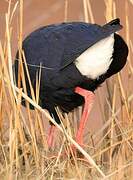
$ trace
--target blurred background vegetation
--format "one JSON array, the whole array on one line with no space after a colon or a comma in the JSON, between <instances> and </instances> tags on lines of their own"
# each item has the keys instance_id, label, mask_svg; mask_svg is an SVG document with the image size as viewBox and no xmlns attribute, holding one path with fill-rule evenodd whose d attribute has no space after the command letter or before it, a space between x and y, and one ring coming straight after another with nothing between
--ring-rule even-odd
<instances>
[{"instance_id":1,"label":"blurred background vegetation","mask_svg":"<svg viewBox=\"0 0 133 180\"><path fill-rule=\"evenodd\" d=\"M133 89L133 21L133 0L50 0L46 1L38 0L0 0L0 57L1 61L0 74L0 175L1 179L27 179L55 179L97 179L104 178L97 171L98 166L102 170L107 179L133 180ZM128 44L129 50L128 62L122 72L114 76L103 85L96 92L96 98L93 110L92 110L86 131L85 139L86 145L85 151L90 154L97 166L97 168L92 167L76 157L72 163L68 157L63 158L59 156L49 156L50 153L47 149L46 140L48 125L48 121L43 113L38 112L38 110L32 111L23 107L19 104L15 104L10 77L10 62L14 60L15 54L20 45L20 41L35 29L48 24L57 23L65 21L83 21L91 23L104 24L116 17L120 18L123 29L119 32ZM69 122L74 122L73 126L69 127L69 132L73 138L73 128L80 115L81 107L68 115ZM68 146L69 143L64 139L63 147ZM18 99L22 97L21 92L19 92ZM7 13L7 22L5 17Z\"/></svg>"}]
</instances>

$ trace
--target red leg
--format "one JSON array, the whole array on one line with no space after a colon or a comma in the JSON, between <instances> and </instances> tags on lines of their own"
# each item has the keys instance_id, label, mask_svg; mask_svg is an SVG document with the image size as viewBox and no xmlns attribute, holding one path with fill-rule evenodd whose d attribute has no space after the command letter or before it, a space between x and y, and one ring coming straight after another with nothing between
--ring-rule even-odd
<instances>
[{"instance_id":1,"label":"red leg","mask_svg":"<svg viewBox=\"0 0 133 180\"><path fill-rule=\"evenodd\" d=\"M95 96L93 92L89 91L79 87L76 87L75 90L75 92L79 94L85 98L85 102L82 116L80 121L79 128L76 135L76 141L77 143L82 145L83 143L83 134L87 120L88 120L89 114L91 110L93 103L94 99L94 95Z\"/></svg>"},{"instance_id":2,"label":"red leg","mask_svg":"<svg viewBox=\"0 0 133 180\"><path fill-rule=\"evenodd\" d=\"M52 148L53 144L55 131L56 127L53 125L52 124L49 130L47 144L48 142L48 147L51 148Z\"/></svg>"}]
</instances>

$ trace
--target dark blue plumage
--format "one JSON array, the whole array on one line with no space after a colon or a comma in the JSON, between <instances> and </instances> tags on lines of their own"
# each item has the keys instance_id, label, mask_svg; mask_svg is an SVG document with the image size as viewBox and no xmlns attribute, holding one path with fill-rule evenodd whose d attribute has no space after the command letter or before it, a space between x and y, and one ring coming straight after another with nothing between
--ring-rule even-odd
<instances>
[{"instance_id":1,"label":"dark blue plumage","mask_svg":"<svg viewBox=\"0 0 133 180\"><path fill-rule=\"evenodd\" d=\"M114 47L113 60L107 72L96 79L89 79L81 74L74 64L75 59L80 56L83 52L94 44L102 39L107 37L111 34L114 33L122 28L119 22L119 18L103 26L100 26L96 24L90 24L81 22L63 23L55 25L50 25L39 29L31 33L23 42L23 48L28 66L32 84L34 91L36 88L36 74L42 66L41 71L40 94L39 104L44 108L48 109L50 113L54 115L56 121L59 122L59 120L54 107L58 106L64 111L68 112L72 110L76 107L84 103L83 97L75 93L74 90L77 85L88 90L93 91L103 82L109 77L114 74L121 70L124 65L125 65L128 53L128 48L124 41L119 35L115 34L115 40ZM19 56L17 52L16 59L14 65L15 70L16 84L18 80L18 72ZM30 88L25 70L25 75L28 95L31 97ZM89 61L93 61L92 59Z\"/></svg>"}]
</instances>

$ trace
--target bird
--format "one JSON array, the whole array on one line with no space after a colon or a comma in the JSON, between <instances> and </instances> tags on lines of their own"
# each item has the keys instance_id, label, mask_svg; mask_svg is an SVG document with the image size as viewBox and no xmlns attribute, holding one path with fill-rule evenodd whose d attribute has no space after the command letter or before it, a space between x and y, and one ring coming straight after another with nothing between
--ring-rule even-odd
<instances>
[{"instance_id":1,"label":"bird","mask_svg":"<svg viewBox=\"0 0 133 180\"><path fill-rule=\"evenodd\" d=\"M63 112L69 113L79 106L84 105L83 111L79 123L79 128L76 135L76 142L79 144L83 144L83 134L95 96L95 91L104 81L120 71L126 64L128 53L128 46L124 40L117 32L124 27L120 24L120 19L118 18L103 25L94 24L83 22L66 22L44 26L32 32L23 40L22 45L29 74L31 81L32 88L36 92L37 76L40 72L40 78L39 99L38 103L43 109L47 109L50 114L59 125L61 123L60 119L56 111L56 106ZM20 58L19 51L17 51L13 67L16 86L23 88L22 78L19 83L19 70ZM32 97L31 89L23 57L22 62L24 71L27 93L28 97ZM54 139L55 126L50 122L51 126L48 135L48 146L51 147ZM25 99L22 99L22 105L26 106ZM34 108L31 104L29 108L34 109Z\"/></svg>"}]
</instances>

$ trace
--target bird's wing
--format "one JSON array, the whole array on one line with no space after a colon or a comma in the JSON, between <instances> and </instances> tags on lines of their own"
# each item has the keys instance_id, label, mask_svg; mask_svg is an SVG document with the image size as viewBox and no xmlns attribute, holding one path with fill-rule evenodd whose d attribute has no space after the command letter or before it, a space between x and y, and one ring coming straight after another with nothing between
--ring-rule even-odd
<instances>
[{"instance_id":1,"label":"bird's wing","mask_svg":"<svg viewBox=\"0 0 133 180\"><path fill-rule=\"evenodd\" d=\"M30 68L34 71L35 70L36 72L37 67L41 64L42 68L43 66L45 70L58 69L61 62L61 58L63 54L64 50L64 42L65 44L64 36L61 34L56 30L58 26L57 27L54 25L50 25L52 26L48 26L40 28L33 32L28 36L26 38L23 42L23 49L25 53L26 60ZM30 65L34 65L35 66L30 66ZM18 57L18 54L17 55Z\"/></svg>"},{"instance_id":2,"label":"bird's wing","mask_svg":"<svg viewBox=\"0 0 133 180\"><path fill-rule=\"evenodd\" d=\"M63 44L65 45L64 50L63 56L60 67L60 70L64 69L64 68L70 64L78 57L87 49L94 44L104 38L108 37L109 35L118 31L122 28L122 25L120 25L120 20L118 19L116 19L112 21L104 25L105 26L100 26L96 24L78 23L76 25L76 23L70 26L69 24L68 27L67 27L69 31L67 31L67 34L63 34L67 36L67 43Z\"/></svg>"}]
</instances>

